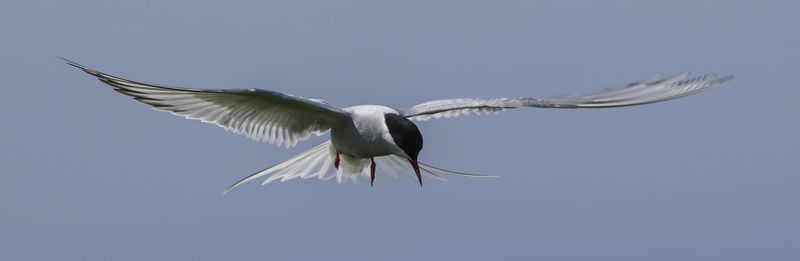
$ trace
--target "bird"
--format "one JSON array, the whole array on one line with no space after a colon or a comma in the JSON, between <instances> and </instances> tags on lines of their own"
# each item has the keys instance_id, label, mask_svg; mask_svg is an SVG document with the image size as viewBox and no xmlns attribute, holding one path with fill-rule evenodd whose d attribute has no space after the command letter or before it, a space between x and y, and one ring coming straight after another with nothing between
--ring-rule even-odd
<instances>
[{"instance_id":1,"label":"bird","mask_svg":"<svg viewBox=\"0 0 800 261\"><path fill-rule=\"evenodd\" d=\"M490 175L476 174L442 169L420 162L418 158L423 146L423 137L414 121L454 117L467 114L487 114L525 107L550 108L603 108L639 105L669 100L697 93L732 80L734 75L719 77L713 74L692 77L686 72L665 78L661 74L616 88L608 88L591 93L554 96L507 98L460 98L429 101L401 110L379 105L360 105L342 108L335 107L323 99L306 98L264 89L197 89L170 87L133 81L101 72L64 58L59 57L67 63L95 77L115 90L153 108L187 118L215 124L229 131L246 136L251 139L289 148L315 134L319 136L330 131L330 140L295 156L245 177L229 186L223 194L244 183L266 176L263 186L275 180L285 181L297 178L329 180L335 177L338 183L357 182L359 177L368 178L372 187L377 173L397 180L399 175L407 174L422 184L422 176L445 180L440 174L446 174L473 177L497 177Z\"/></svg>"}]
</instances>

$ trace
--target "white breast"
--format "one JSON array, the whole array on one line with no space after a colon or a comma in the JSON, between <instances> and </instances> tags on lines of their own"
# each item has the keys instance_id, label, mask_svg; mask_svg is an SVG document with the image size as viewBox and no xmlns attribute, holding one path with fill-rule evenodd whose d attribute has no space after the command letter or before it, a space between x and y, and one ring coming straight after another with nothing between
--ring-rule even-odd
<instances>
[{"instance_id":1,"label":"white breast","mask_svg":"<svg viewBox=\"0 0 800 261\"><path fill-rule=\"evenodd\" d=\"M362 105L345 108L343 110L351 114L352 121L331 129L331 140L336 150L340 153L344 153L352 157L367 158L392 154L403 155L402 151L394 142L385 123L385 114L389 113L400 114L395 110L384 106L372 105Z\"/></svg>"}]
</instances>

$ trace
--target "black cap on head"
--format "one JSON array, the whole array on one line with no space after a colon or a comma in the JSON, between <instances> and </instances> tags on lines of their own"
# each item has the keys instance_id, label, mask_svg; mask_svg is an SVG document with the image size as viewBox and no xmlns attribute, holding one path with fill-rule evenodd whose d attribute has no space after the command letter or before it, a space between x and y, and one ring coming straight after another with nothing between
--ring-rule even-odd
<instances>
[{"instance_id":1,"label":"black cap on head","mask_svg":"<svg viewBox=\"0 0 800 261\"><path fill-rule=\"evenodd\" d=\"M397 114L387 113L389 114L385 114L385 122L392 137L395 143L412 159L416 160L423 145L422 136L417 127L413 122Z\"/></svg>"}]
</instances>

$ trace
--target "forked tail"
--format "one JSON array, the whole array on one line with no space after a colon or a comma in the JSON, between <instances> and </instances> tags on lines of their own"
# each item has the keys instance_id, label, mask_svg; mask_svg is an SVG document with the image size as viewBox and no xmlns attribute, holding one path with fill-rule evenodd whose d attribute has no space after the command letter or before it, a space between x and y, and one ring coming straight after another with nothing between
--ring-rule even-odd
<instances>
[{"instance_id":1,"label":"forked tail","mask_svg":"<svg viewBox=\"0 0 800 261\"><path fill-rule=\"evenodd\" d=\"M349 181L357 184L359 175L369 180L369 168L370 162L369 158L364 159L341 156L340 168L334 168L333 163L336 154L331 142L327 141L319 145L282 162L269 167L244 178L238 181L225 190L223 194L246 182L270 175L261 185L265 185L276 180L285 181L297 178L309 179L315 177L322 180L327 180L336 177L339 184ZM376 163L376 175L386 176L398 181L398 175L407 175L416 180L416 174L408 162L403 158L393 155L374 157ZM446 170L419 162L421 174L441 180L446 180L436 173L473 177L497 177L495 176L466 173Z\"/></svg>"}]
</instances>

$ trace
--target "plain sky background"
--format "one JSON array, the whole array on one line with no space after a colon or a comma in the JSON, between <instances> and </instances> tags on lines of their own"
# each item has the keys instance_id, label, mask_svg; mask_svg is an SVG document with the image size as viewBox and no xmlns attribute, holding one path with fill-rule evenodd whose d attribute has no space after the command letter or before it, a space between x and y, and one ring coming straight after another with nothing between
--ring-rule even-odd
<instances>
[{"instance_id":1,"label":"plain sky background","mask_svg":"<svg viewBox=\"0 0 800 261\"><path fill-rule=\"evenodd\" d=\"M498 260L796 260L800 254L800 182L798 102L800 91L796 78L800 64L799 4L790 1L75 1L0 0L0 118L0 260ZM496 179L449 178L447 183L427 178L422 189L411 179L338 185L334 181L304 180L270 184L248 183L222 197L221 192L236 180L327 140L317 136L289 150L249 140L212 125L179 118L138 103L55 58L60 55L100 70L139 81L193 88L262 88L327 100L335 106L378 104L401 108L438 98L560 95L620 86L658 73L673 74L681 72L735 74L737 80L697 95L650 105L610 109L518 109L494 116L470 116L419 123L426 140L420 160L442 168L499 175Z\"/></svg>"}]
</instances>

